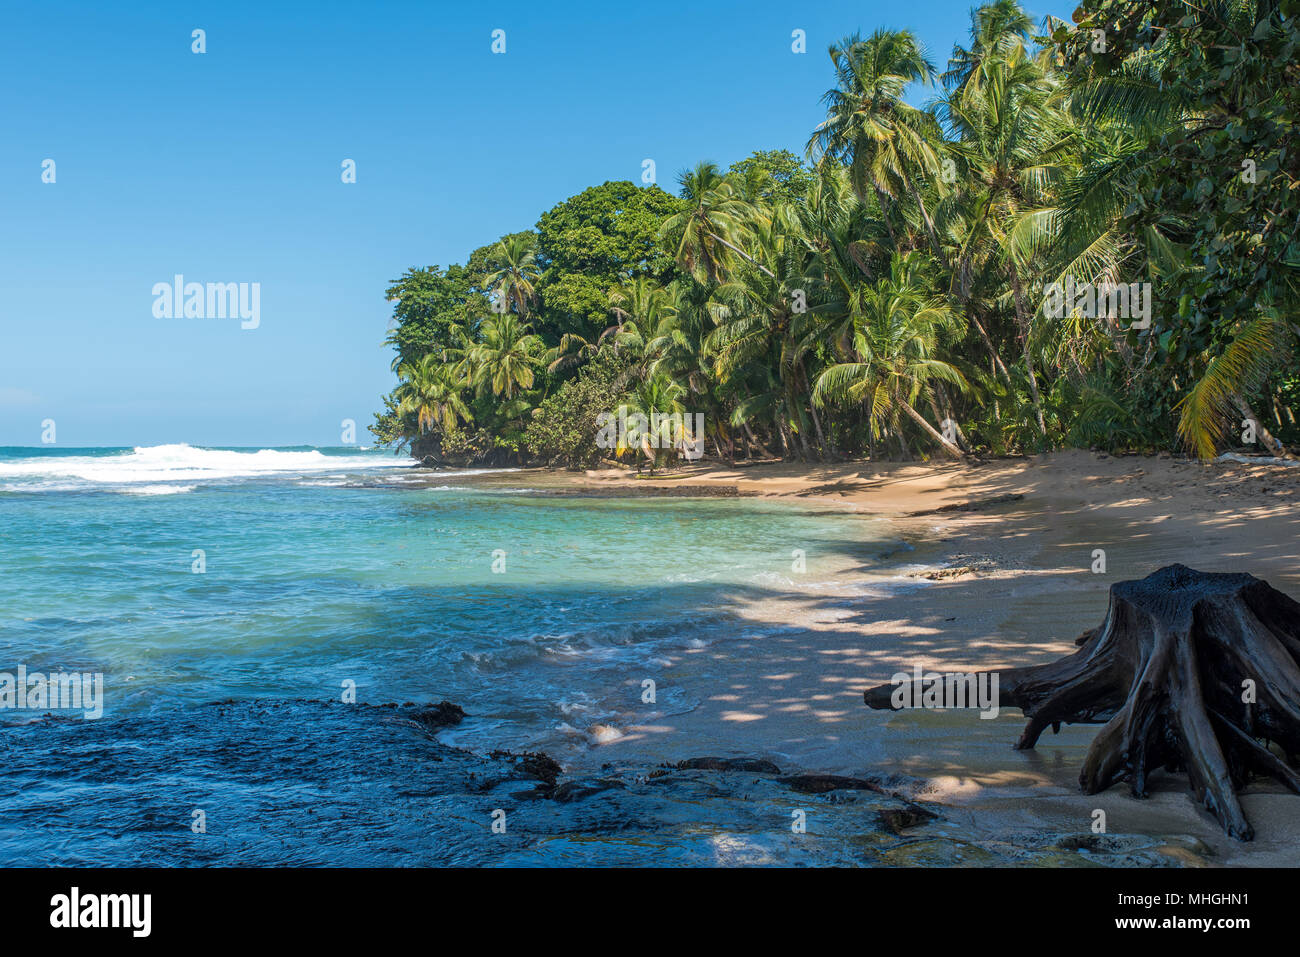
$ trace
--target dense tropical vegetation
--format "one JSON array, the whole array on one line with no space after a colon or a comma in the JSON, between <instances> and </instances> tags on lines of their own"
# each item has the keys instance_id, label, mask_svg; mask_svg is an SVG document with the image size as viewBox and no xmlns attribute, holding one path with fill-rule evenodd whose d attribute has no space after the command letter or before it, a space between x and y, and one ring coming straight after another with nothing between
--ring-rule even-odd
<instances>
[{"instance_id":1,"label":"dense tropical vegetation","mask_svg":"<svg viewBox=\"0 0 1300 957\"><path fill-rule=\"evenodd\" d=\"M678 195L621 181L593 187L545 212L535 227L473 252L464 265L411 269L391 286L398 385L371 429L381 441L409 445L415 455L453 462L527 461L584 467L612 454L651 455L597 446L597 415L616 409L705 414L708 453L721 457L778 456L809 461L861 455L904 457L1033 451L1071 445L1140 450L1188 450L1203 457L1243 443L1243 422L1250 419L1251 451L1278 454L1300 439L1297 287L1300 283L1300 57L1300 0L1085 0L1070 25L1052 18L1036 26L1013 0L998 0L973 10L970 36L940 73L908 31L852 35L831 47L825 120L809 135L806 160L786 151L760 151L724 170L707 161L680 175ZM1084 298L1057 314L1043 307L1048 287L1150 283L1149 325ZM929 89L924 109L906 102L906 92Z\"/></svg>"}]
</instances>

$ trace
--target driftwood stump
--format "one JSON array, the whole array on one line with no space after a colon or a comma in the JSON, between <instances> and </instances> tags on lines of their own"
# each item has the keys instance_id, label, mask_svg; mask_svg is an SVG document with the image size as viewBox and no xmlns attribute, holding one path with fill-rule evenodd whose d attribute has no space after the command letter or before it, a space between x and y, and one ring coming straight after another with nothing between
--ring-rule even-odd
<instances>
[{"instance_id":1,"label":"driftwood stump","mask_svg":"<svg viewBox=\"0 0 1300 957\"><path fill-rule=\"evenodd\" d=\"M1113 584L1107 616L1100 627L1081 634L1077 653L1043 666L1013 669L999 673L999 706L1019 707L1030 720L1015 747L1032 748L1045 728L1063 723L1105 723L1089 749L1080 776L1081 789L1092 795L1126 779L1135 797L1146 797L1151 769L1186 770L1194 793L1230 836L1247 842L1254 834L1235 794L1255 772L1270 775L1300 794L1296 755L1300 754L1300 604L1250 574L1211 574L1174 564L1140 580ZM871 707L890 707L891 684L866 691L864 697ZM1276 742L1286 759L1268 746Z\"/></svg>"}]
</instances>

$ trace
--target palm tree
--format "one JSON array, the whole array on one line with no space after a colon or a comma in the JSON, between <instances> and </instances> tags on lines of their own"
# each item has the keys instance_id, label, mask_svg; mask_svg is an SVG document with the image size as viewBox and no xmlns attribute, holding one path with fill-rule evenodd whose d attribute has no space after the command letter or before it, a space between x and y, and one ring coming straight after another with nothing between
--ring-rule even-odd
<instances>
[{"instance_id":1,"label":"palm tree","mask_svg":"<svg viewBox=\"0 0 1300 957\"><path fill-rule=\"evenodd\" d=\"M671 456L675 455L675 448L685 439L680 417L673 419L672 414L685 411L681 400L686 390L663 374L649 376L640 382L630 394L627 409L630 414L639 414L645 418L647 424L644 431L628 429L627 442L619 451L626 449L638 452L648 460L651 474ZM637 467L639 473L642 463L638 456Z\"/></svg>"},{"instance_id":2,"label":"palm tree","mask_svg":"<svg viewBox=\"0 0 1300 957\"><path fill-rule=\"evenodd\" d=\"M843 361L831 365L820 374L813 390L813 401L821 405L827 402L869 403L868 415L873 437L879 436L882 423L895 420L900 410L951 456L965 457L963 450L936 429L914 408L916 401L932 398L931 383L946 382L963 391L968 386L965 378L955 366L936 357L940 338L956 334L959 320L946 303L930 295L919 280L916 254L893 256L889 277L873 285L860 284L846 304L852 339Z\"/></svg>"},{"instance_id":3,"label":"palm tree","mask_svg":"<svg viewBox=\"0 0 1300 957\"><path fill-rule=\"evenodd\" d=\"M531 232L506 236L494 248L488 262L488 268L493 270L484 280L486 288L495 290L507 309L511 307L521 316L527 316L530 307L536 297L536 283L542 275L536 261L537 236Z\"/></svg>"},{"instance_id":4,"label":"palm tree","mask_svg":"<svg viewBox=\"0 0 1300 957\"><path fill-rule=\"evenodd\" d=\"M1265 381L1270 370L1288 363L1300 342L1300 327L1283 319L1278 309L1266 303L1257 316L1242 323L1233 337L1206 366L1197 381L1178 405L1179 412L1178 433L1202 460L1212 458L1216 451L1216 443L1240 415L1254 424L1257 436L1273 455L1290 458L1285 446L1275 438L1251 408L1245 397Z\"/></svg>"},{"instance_id":5,"label":"palm tree","mask_svg":"<svg viewBox=\"0 0 1300 957\"><path fill-rule=\"evenodd\" d=\"M940 77L946 88L953 89L965 87L977 89L985 85L985 67L1026 44L1033 26L1032 19L1020 8L1016 0L995 0L971 10L971 45L969 49L954 45L948 68Z\"/></svg>"},{"instance_id":6,"label":"palm tree","mask_svg":"<svg viewBox=\"0 0 1300 957\"><path fill-rule=\"evenodd\" d=\"M461 395L462 386L451 367L443 364L437 354L430 353L414 364L405 364L399 367L398 373L402 381L398 389L398 409L402 414L417 413L417 428L424 434L436 424L444 433L452 431L460 421L468 421L472 416Z\"/></svg>"},{"instance_id":7,"label":"palm tree","mask_svg":"<svg viewBox=\"0 0 1300 957\"><path fill-rule=\"evenodd\" d=\"M1015 227L1025 214L1050 203L1052 187L1072 164L1078 147L1077 132L1061 109L1054 82L1018 41L1007 50L979 65L980 86L969 82L945 96L939 110L960 137L948 147L967 167L966 187L959 201L963 235L953 278L954 291L963 302L970 300L976 270L993 270L1004 275L1019 330L1029 392L1040 435L1048 435L1033 355L1033 320L1038 305L1027 296L1032 271L1028 248L1016 239Z\"/></svg>"},{"instance_id":8,"label":"palm tree","mask_svg":"<svg viewBox=\"0 0 1300 957\"><path fill-rule=\"evenodd\" d=\"M878 30L865 40L855 33L829 49L837 84L823 96L828 115L811 136L808 146L810 155L842 159L848 164L855 190L864 201L868 188L874 193L894 247L900 248L889 214L901 190L905 190L917 206L935 255L947 262L934 222L917 185L918 176L936 184L939 161L937 146L943 136L933 116L902 101L902 93L912 82L931 83L936 73L911 32Z\"/></svg>"},{"instance_id":9,"label":"palm tree","mask_svg":"<svg viewBox=\"0 0 1300 957\"><path fill-rule=\"evenodd\" d=\"M489 316L482 324L482 340L471 348L469 362L473 369L473 377L481 391L489 388L492 394L509 400L514 399L520 391L532 388L534 381L534 370L539 361L541 338L529 331L529 325L513 313Z\"/></svg>"},{"instance_id":10,"label":"palm tree","mask_svg":"<svg viewBox=\"0 0 1300 957\"><path fill-rule=\"evenodd\" d=\"M730 420L738 425L760 412L770 415L783 446L790 451L796 438L804 458L812 455L806 436L810 430L815 432L817 446L824 457L828 449L817 408L807 403L808 387L805 360L810 346L796 334L800 317L808 311L808 285L805 267L811 255L800 218L790 208L782 208L752 229L752 247L766 269L741 268L715 290L712 314L717 327L704 342L718 386L730 393L736 403Z\"/></svg>"},{"instance_id":11,"label":"palm tree","mask_svg":"<svg viewBox=\"0 0 1300 957\"><path fill-rule=\"evenodd\" d=\"M733 185L712 162L701 162L692 170L683 172L679 177L683 197L689 203L682 211L666 219L660 229L660 237L673 243L675 259L682 270L689 273L700 283L715 283L720 280L730 253L753 261L738 243L742 242L747 220L754 214L754 208L743 200Z\"/></svg>"}]
</instances>

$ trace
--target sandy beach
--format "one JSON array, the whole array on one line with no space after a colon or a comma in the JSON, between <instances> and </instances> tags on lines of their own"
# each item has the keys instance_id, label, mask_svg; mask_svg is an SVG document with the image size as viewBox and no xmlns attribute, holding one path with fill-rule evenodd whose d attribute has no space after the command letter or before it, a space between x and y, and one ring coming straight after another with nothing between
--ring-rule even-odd
<instances>
[{"instance_id":1,"label":"sandy beach","mask_svg":"<svg viewBox=\"0 0 1300 957\"><path fill-rule=\"evenodd\" d=\"M886 520L905 548L887 565L845 566L832 582L802 589L797 574L762 601L739 595L733 611L756 624L797 625L772 637L739 638L663 661L662 681L681 681L699 706L686 713L615 729L589 752L592 763L670 761L697 754L758 756L799 771L842 774L893 772L905 792L942 804L982 843L1030 844L1049 834L1088 834L1096 808L1107 814L1107 835L1097 844L1104 852L1153 845L1177 863L1291 865L1297 863L1300 799L1271 782L1256 781L1241 799L1258 832L1252 843L1233 842L1195 802L1183 774L1158 774L1149 799L1137 800L1122 785L1090 798L1079 791L1076 776L1096 726L1078 724L1044 736L1032 752L1011 749L1025 719L1014 709L986 721L975 711L872 712L863 705L862 691L918 664L930 671L970 671L1046 662L1073 652L1076 635L1103 620L1109 587L1177 561L1205 571L1246 571L1299 598L1300 469L1073 451L973 465L881 463L804 466L786 463L689 467L653 478L618 469L573 473L526 470L509 474L509 482L618 495L635 488L776 497L843 512L848 538L860 522ZM1095 549L1106 551L1106 573L1093 573ZM707 669L687 658L708 655Z\"/></svg>"}]
</instances>

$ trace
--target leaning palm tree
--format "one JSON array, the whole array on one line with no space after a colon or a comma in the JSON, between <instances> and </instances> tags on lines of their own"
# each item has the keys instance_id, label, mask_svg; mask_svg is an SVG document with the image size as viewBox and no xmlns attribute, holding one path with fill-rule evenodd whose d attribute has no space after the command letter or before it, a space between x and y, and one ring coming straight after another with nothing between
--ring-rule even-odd
<instances>
[{"instance_id":1,"label":"leaning palm tree","mask_svg":"<svg viewBox=\"0 0 1300 957\"><path fill-rule=\"evenodd\" d=\"M733 185L712 162L700 162L694 169L681 173L678 180L687 204L682 211L666 219L660 229L660 238L671 244L678 266L701 283L717 283L724 273L728 259L734 255L753 260L741 246L748 219L755 214L754 208L744 201Z\"/></svg>"},{"instance_id":2,"label":"leaning palm tree","mask_svg":"<svg viewBox=\"0 0 1300 957\"><path fill-rule=\"evenodd\" d=\"M471 348L469 360L473 370L473 378L481 392L490 391L492 395L512 400L520 391L530 389L534 382L534 371L539 362L542 345L540 337L530 332L528 324L512 313L489 316L482 324L482 340Z\"/></svg>"},{"instance_id":3,"label":"leaning palm tree","mask_svg":"<svg viewBox=\"0 0 1300 957\"><path fill-rule=\"evenodd\" d=\"M542 273L536 262L537 236L531 232L506 236L493 248L488 260L488 268L492 270L485 279L485 287L496 291L504 310L511 308L521 316L526 316L536 297L536 284Z\"/></svg>"},{"instance_id":4,"label":"leaning palm tree","mask_svg":"<svg viewBox=\"0 0 1300 957\"><path fill-rule=\"evenodd\" d=\"M945 382L962 391L969 385L957 367L936 357L941 338L954 335L958 329L958 318L944 301L929 294L919 279L915 254L892 257L890 276L873 285L862 284L850 301L851 341L844 359L823 370L813 389L813 402L869 403L868 418L873 437L878 437L884 424L896 421L900 412L912 421L948 454L961 459L966 453L920 414L914 406L921 399L930 400L932 383Z\"/></svg>"}]
</instances>

